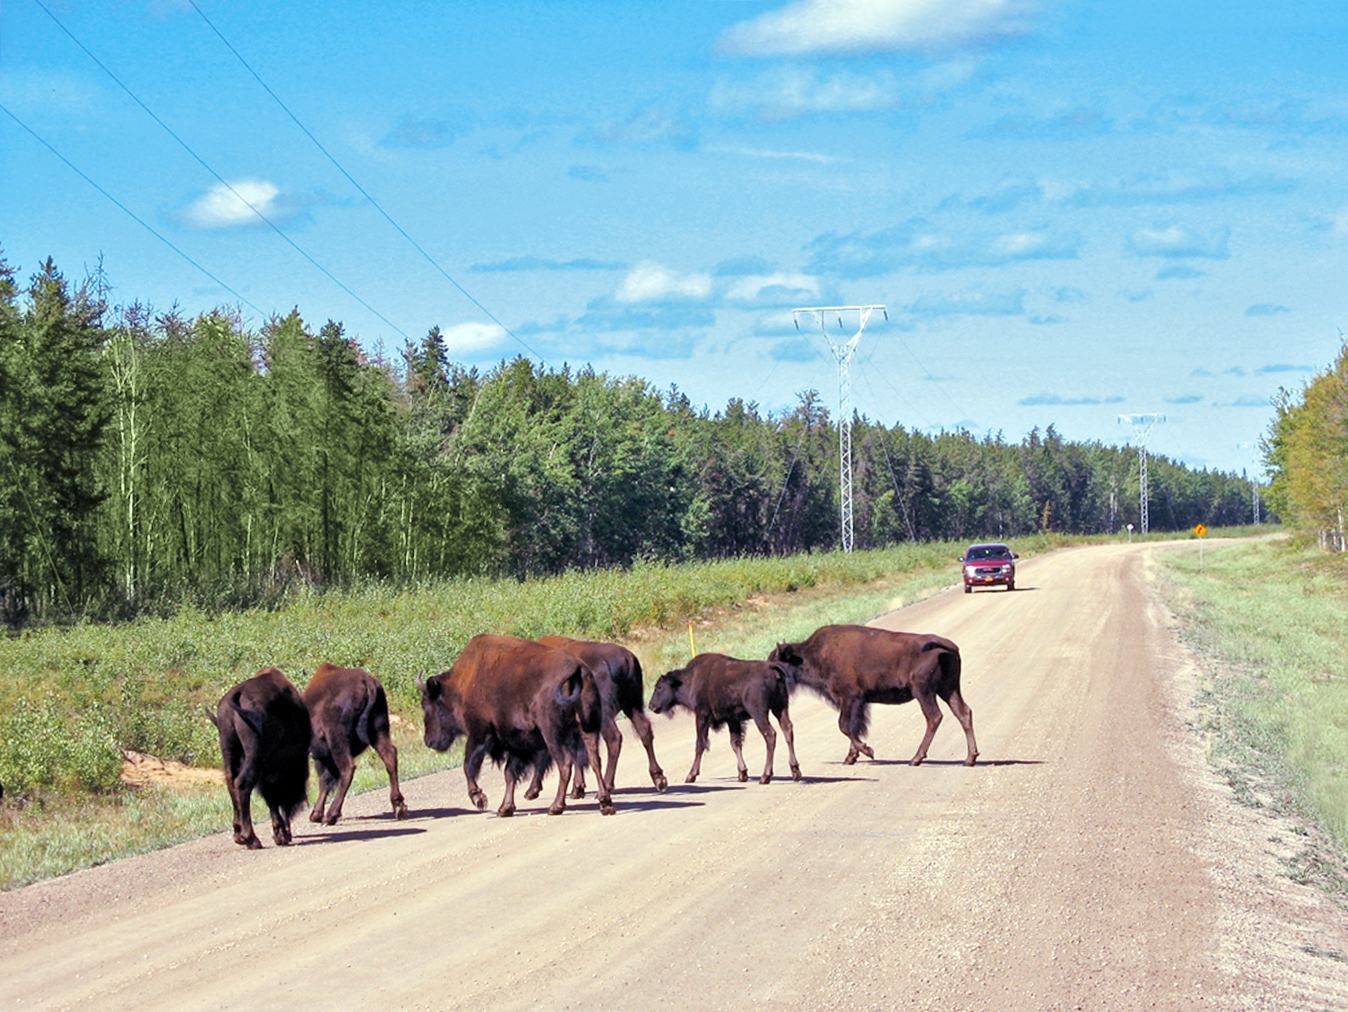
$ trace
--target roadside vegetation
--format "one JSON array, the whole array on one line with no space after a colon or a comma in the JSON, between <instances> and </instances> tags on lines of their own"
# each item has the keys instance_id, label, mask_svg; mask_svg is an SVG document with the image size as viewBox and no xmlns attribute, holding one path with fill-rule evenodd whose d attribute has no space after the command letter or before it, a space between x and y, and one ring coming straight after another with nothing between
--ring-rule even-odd
<instances>
[{"instance_id":1,"label":"roadside vegetation","mask_svg":"<svg viewBox=\"0 0 1348 1012\"><path fill-rule=\"evenodd\" d=\"M1180 621L1180 637L1206 662L1199 701L1213 765L1223 773L1242 803L1288 817L1303 828L1306 844L1287 870L1292 877L1319 885L1348 906L1348 738L1348 565L1342 555L1327 554L1314 546L1284 538L1207 546L1201 561L1196 553L1159 554L1165 595Z\"/></svg>"}]
</instances>

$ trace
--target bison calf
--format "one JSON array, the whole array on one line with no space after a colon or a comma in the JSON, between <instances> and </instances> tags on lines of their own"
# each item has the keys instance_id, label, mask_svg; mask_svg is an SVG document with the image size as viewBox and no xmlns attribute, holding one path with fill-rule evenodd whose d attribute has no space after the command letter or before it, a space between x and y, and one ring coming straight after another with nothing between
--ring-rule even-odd
<instances>
[{"instance_id":1,"label":"bison calf","mask_svg":"<svg viewBox=\"0 0 1348 1012\"><path fill-rule=\"evenodd\" d=\"M472 638L449 670L421 682L426 746L445 752L459 736L466 737L464 767L469 796L478 809L485 809L487 800L476 779L487 755L505 768L505 794L497 813L504 818L515 813L514 794L517 782L531 767L536 771L556 762L559 772L559 790L549 810L552 815L563 812L575 755L583 747L597 778L600 812L613 815L614 807L602 775L598 745L601 711L594 675L579 657L512 636L480 635Z\"/></svg>"},{"instance_id":2,"label":"bison calf","mask_svg":"<svg viewBox=\"0 0 1348 1012\"><path fill-rule=\"evenodd\" d=\"M870 703L901 704L916 698L926 719L927 730L911 762L914 766L923 762L942 716L936 700L944 699L966 733L967 765L974 766L978 753L973 731L972 712L960 693L961 663L959 648L951 641L940 636L889 631L867 626L833 625L819 628L803 643L779 643L768 660L784 665L792 682L810 688L839 710L839 727L851 744L844 762L853 765L860 753L874 759L874 751L861 740L868 728Z\"/></svg>"},{"instance_id":3,"label":"bison calf","mask_svg":"<svg viewBox=\"0 0 1348 1012\"><path fill-rule=\"evenodd\" d=\"M752 719L764 737L767 755L765 768L759 782L767 785L772 779L776 734L768 719L769 712L776 716L787 741L792 779L800 781L801 773L794 750L793 728L788 709L789 689L785 671L778 665L762 661L741 660L719 654L698 654L685 668L668 672L656 682L649 705L654 712L668 714L678 705L695 712L697 723L695 757L686 782L693 783L699 774L702 755L708 747L709 731L725 725L729 730L741 783L749 779L742 751L745 721Z\"/></svg>"},{"instance_id":4,"label":"bison calf","mask_svg":"<svg viewBox=\"0 0 1348 1012\"><path fill-rule=\"evenodd\" d=\"M310 821L333 825L340 819L344 801L356 770L356 760L367 748L374 747L389 775L391 805L396 819L407 818L408 810L399 787L397 768L397 751L391 740L387 698L381 684L364 670L339 668L325 662L319 666L305 690L303 698L309 711L312 728L310 750L319 774L319 796L310 813ZM326 808L330 794L331 806Z\"/></svg>"},{"instance_id":5,"label":"bison calf","mask_svg":"<svg viewBox=\"0 0 1348 1012\"><path fill-rule=\"evenodd\" d=\"M256 786L270 810L275 843L283 846L291 843L291 817L306 803L311 727L308 711L297 689L277 668L268 668L231 689L218 703L216 714L207 714L218 729L226 783L233 807L234 841L252 850L263 847L254 832L251 816L251 793Z\"/></svg>"}]
</instances>

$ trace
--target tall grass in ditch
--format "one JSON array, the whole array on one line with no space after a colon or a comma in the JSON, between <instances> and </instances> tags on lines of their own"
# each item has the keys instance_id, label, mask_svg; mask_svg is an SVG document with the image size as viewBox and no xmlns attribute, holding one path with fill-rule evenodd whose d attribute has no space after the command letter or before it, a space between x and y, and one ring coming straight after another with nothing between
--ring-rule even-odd
<instances>
[{"instance_id":1,"label":"tall grass in ditch","mask_svg":"<svg viewBox=\"0 0 1348 1012\"><path fill-rule=\"evenodd\" d=\"M1160 556L1171 605L1181 621L1183 638L1212 664L1205 693L1214 759L1226 767L1232 784L1245 801L1309 819L1329 831L1342 847L1348 847L1348 569L1343 560L1283 540L1208 546L1201 563L1196 552Z\"/></svg>"}]
</instances>

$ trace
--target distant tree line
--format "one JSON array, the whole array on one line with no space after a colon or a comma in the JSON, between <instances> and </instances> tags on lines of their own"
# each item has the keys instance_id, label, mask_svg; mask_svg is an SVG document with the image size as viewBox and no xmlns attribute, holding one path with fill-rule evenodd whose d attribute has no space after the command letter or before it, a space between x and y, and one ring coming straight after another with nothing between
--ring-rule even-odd
<instances>
[{"instance_id":1,"label":"distant tree line","mask_svg":"<svg viewBox=\"0 0 1348 1012\"><path fill-rule=\"evenodd\" d=\"M1348 343L1344 344L1336 360L1324 371L1305 384L1299 395L1282 388L1274 401L1275 417L1262 444L1264 460L1270 478L1269 503L1285 520L1305 534L1315 537L1324 548L1340 551L1348 550L1345 516L1348 511Z\"/></svg>"},{"instance_id":2,"label":"distant tree line","mask_svg":"<svg viewBox=\"0 0 1348 1012\"><path fill-rule=\"evenodd\" d=\"M792 410L773 414L737 398L717 412L695 407L684 393L584 368L545 368L520 356L483 373L451 362L438 328L401 350L398 362L364 353L337 321L313 329L296 311L249 331L238 314L221 309L192 319L133 303L112 308L102 271L73 286L48 258L21 292L12 269L0 259L0 613L13 624L26 616L123 615L189 601L215 608L267 603L298 582L326 585L373 579L402 583L463 574L543 575L574 568L832 549L839 544L837 429L815 391L803 392ZM1138 520L1138 474L1133 449L1065 441L1051 426L1014 443L961 430L933 435L856 418L853 431L855 543L860 548L907 540L1006 538L1033 531L1112 532ZM1249 514L1249 485L1232 475L1190 469L1155 456L1149 466L1149 520L1159 530L1244 522Z\"/></svg>"}]
</instances>

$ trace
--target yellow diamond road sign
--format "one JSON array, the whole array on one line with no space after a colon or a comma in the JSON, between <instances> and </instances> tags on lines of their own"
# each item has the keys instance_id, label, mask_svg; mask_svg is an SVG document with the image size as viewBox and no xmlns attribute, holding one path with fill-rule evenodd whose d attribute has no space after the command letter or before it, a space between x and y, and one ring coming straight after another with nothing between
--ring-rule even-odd
<instances>
[{"instance_id":1,"label":"yellow diamond road sign","mask_svg":"<svg viewBox=\"0 0 1348 1012\"><path fill-rule=\"evenodd\" d=\"M1201 523L1194 527L1193 532L1200 538L1204 537L1207 532L1207 528Z\"/></svg>"}]
</instances>

